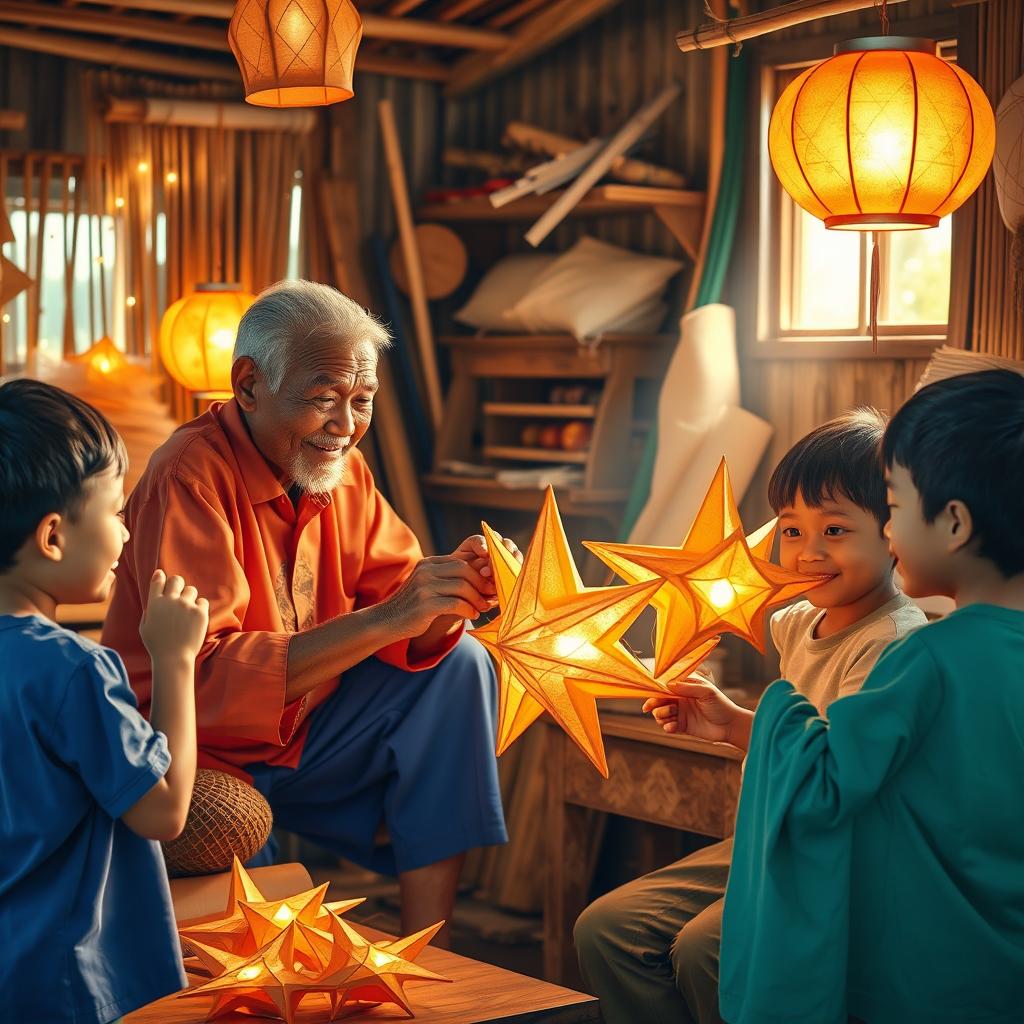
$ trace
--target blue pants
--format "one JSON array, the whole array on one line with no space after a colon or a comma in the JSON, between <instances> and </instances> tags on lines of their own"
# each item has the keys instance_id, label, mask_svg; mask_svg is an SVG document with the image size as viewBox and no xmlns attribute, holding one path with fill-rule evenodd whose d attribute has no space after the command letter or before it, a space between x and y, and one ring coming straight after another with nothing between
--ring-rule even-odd
<instances>
[{"instance_id":1,"label":"blue pants","mask_svg":"<svg viewBox=\"0 0 1024 1024\"><path fill-rule=\"evenodd\" d=\"M496 681L490 658L476 641L466 636L436 668L408 673L372 657L344 672L338 690L313 711L301 759L296 769L259 763L247 766L255 786L271 804L276 824L365 867L388 874L416 869L448 858L470 848L507 842L494 752L496 723ZM269 843L249 864L272 863L273 849ZM383 820L391 842L375 847L374 839Z\"/></svg>"}]
</instances>

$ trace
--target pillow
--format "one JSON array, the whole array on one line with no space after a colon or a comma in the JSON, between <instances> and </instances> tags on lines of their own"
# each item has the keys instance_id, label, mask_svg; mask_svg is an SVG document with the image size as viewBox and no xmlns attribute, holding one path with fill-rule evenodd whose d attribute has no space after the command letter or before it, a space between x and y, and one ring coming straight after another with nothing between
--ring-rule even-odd
<instances>
[{"instance_id":1,"label":"pillow","mask_svg":"<svg viewBox=\"0 0 1024 1024\"><path fill-rule=\"evenodd\" d=\"M528 291L512 308L510 319L524 324L530 333L570 333L581 339L599 334L641 304L661 294L670 278L683 267L681 261L643 255L585 236L545 269L541 278L532 283Z\"/></svg>"},{"instance_id":2,"label":"pillow","mask_svg":"<svg viewBox=\"0 0 1024 1024\"><path fill-rule=\"evenodd\" d=\"M603 333L638 334L652 334L657 333L665 319L668 312L668 304L655 297L644 302L628 311L618 320L609 324L603 329Z\"/></svg>"},{"instance_id":3,"label":"pillow","mask_svg":"<svg viewBox=\"0 0 1024 1024\"><path fill-rule=\"evenodd\" d=\"M504 332L523 332L527 329L514 318L507 318L518 301L524 297L535 282L558 257L552 254L529 253L506 256L497 262L485 275L466 304L453 315L457 321L481 330Z\"/></svg>"}]
</instances>

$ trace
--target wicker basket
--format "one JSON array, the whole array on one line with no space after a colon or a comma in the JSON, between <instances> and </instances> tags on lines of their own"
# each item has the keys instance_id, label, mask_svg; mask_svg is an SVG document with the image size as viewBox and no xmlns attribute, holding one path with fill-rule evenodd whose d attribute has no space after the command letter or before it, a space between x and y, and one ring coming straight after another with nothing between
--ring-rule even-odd
<instances>
[{"instance_id":1,"label":"wicker basket","mask_svg":"<svg viewBox=\"0 0 1024 1024\"><path fill-rule=\"evenodd\" d=\"M198 769L192 799L184 830L176 840L162 844L169 876L175 877L224 871L230 868L235 854L244 863L262 848L269 837L273 822L271 809L262 794L250 785L224 772L210 769Z\"/></svg>"}]
</instances>

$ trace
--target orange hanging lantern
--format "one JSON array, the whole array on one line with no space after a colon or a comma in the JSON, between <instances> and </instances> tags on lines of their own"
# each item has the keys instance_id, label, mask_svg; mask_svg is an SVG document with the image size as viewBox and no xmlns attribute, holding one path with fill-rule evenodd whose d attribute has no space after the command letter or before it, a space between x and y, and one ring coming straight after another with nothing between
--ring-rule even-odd
<instances>
[{"instance_id":1,"label":"orange hanging lantern","mask_svg":"<svg viewBox=\"0 0 1024 1024\"><path fill-rule=\"evenodd\" d=\"M160 357L169 374L189 391L200 396L222 395L231 391L230 375L235 338L240 319L255 299L254 295L241 290L237 284L202 284L194 292L171 305L164 314L160 328Z\"/></svg>"},{"instance_id":2,"label":"orange hanging lantern","mask_svg":"<svg viewBox=\"0 0 1024 1024\"><path fill-rule=\"evenodd\" d=\"M805 71L786 88L772 112L768 142L772 164L784 189L802 209L823 220L827 228L851 230L903 230L933 227L970 197L981 183L993 157L996 125L990 102L976 81L956 66L936 56L934 41L911 37L883 36L854 39L837 45L834 56Z\"/></svg>"},{"instance_id":3,"label":"orange hanging lantern","mask_svg":"<svg viewBox=\"0 0 1024 1024\"><path fill-rule=\"evenodd\" d=\"M353 97L353 75L357 50L362 36L362 20L351 0L237 0L228 30L228 40L241 72L248 102L258 106L287 107L328 105Z\"/></svg>"}]
</instances>

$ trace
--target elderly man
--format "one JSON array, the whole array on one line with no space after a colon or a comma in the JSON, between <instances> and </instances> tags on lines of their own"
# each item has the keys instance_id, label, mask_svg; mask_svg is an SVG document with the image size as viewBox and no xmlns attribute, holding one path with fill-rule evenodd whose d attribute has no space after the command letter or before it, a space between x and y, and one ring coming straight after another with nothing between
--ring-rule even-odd
<instances>
[{"instance_id":1,"label":"elderly man","mask_svg":"<svg viewBox=\"0 0 1024 1024\"><path fill-rule=\"evenodd\" d=\"M369 868L398 873L406 933L450 915L462 859L469 848L506 841L494 756L495 679L483 647L463 634L464 622L493 606L494 588L484 539L470 536L451 556L424 558L415 537L380 494L356 446L371 423L378 355L389 335L372 316L333 288L307 282L285 282L264 291L239 325L232 369L233 398L181 427L152 457L124 512L131 537L121 559L102 641L121 653L144 714L150 712L150 663L138 632L151 574L156 566L188 579L210 603L209 632L195 667L200 764L250 779L271 803L277 823ZM380 822L386 822L389 845L374 845Z\"/></svg>"}]
</instances>

